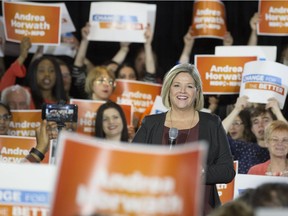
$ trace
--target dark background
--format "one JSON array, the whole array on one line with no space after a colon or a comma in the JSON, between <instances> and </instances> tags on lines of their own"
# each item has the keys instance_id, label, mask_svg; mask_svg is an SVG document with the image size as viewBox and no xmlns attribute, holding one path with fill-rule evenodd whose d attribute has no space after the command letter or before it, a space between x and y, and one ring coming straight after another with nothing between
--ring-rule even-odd
<instances>
[{"instance_id":1,"label":"dark background","mask_svg":"<svg viewBox=\"0 0 288 216\"><path fill-rule=\"evenodd\" d=\"M181 53L183 46L183 37L191 24L193 7L194 1L137 1L139 2L156 4L157 8L155 30L152 46L157 55L159 64L163 70L158 71L158 76L163 77L164 73L177 62ZM258 11L258 1L223 1L225 5L226 9L227 28L231 33L234 39L234 45L246 45L251 31L250 28L249 22L254 13ZM119 43L101 42L91 42L88 50L87 57L96 64L100 64L106 60L112 58L119 48ZM79 30L84 26L89 17L90 1L78 2L66 2L67 7L71 15L76 28ZM222 45L223 41L218 39L206 39L196 39L192 52L191 59L192 63L194 59L193 54L213 54L216 45ZM258 45L278 45L278 60L283 46L288 43L288 37L259 36L258 39ZM131 48L129 53L128 58L133 58L135 51L142 44L130 44ZM79 31L78 32L77 37L80 38Z\"/></svg>"},{"instance_id":2,"label":"dark background","mask_svg":"<svg viewBox=\"0 0 288 216\"><path fill-rule=\"evenodd\" d=\"M183 46L183 37L191 24L193 7L194 1L136 1L143 3L152 3L157 5L156 21L154 37L152 45L155 52L158 58L158 64L162 70L157 71L159 77L163 77L164 73L170 69L179 59ZM249 20L258 9L258 1L223 1L226 8L226 16L227 28L231 33L234 39L234 45L246 45L251 31L250 29ZM113 42L97 42L91 41L88 48L87 57L95 64L100 64L112 58L119 48L119 43ZM90 1L65 1L68 10L75 26L78 31L73 34L80 40L81 38L80 33L81 29L89 19ZM222 45L223 41L218 39L208 39L202 38L196 40L192 51L191 60L193 64L194 54L213 54L216 45ZM258 45L276 45L278 53L277 57L278 61L283 45L288 44L288 37L270 36L258 36ZM134 43L130 45L130 51L127 58L132 60L136 50L141 44ZM7 67L15 57L7 57L5 59ZM56 3L61 1L52 1ZM25 63L28 64L29 60Z\"/></svg>"}]
</instances>

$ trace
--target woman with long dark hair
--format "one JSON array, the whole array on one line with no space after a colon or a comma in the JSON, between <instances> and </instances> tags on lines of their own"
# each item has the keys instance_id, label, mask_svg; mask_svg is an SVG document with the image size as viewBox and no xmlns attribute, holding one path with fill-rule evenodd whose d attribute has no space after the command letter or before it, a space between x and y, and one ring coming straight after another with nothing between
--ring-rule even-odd
<instances>
[{"instance_id":1,"label":"woman with long dark hair","mask_svg":"<svg viewBox=\"0 0 288 216\"><path fill-rule=\"evenodd\" d=\"M120 105L109 100L98 108L96 117L95 126L95 136L100 138L104 138L110 140L112 140L128 142L129 138L128 134L128 130L126 118L124 113Z\"/></svg>"}]
</instances>

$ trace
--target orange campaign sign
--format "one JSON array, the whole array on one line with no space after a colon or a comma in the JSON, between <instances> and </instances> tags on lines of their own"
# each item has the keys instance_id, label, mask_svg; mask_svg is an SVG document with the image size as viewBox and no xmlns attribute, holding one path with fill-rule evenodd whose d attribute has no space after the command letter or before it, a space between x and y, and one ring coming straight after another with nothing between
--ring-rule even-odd
<instances>
[{"instance_id":1,"label":"orange campaign sign","mask_svg":"<svg viewBox=\"0 0 288 216\"><path fill-rule=\"evenodd\" d=\"M24 36L28 36L33 44L49 44L58 45L60 44L61 24L61 6L56 4L46 4L23 2L11 2L3 1L3 14L5 26L5 31L6 39L10 41L16 42L20 42Z\"/></svg>"},{"instance_id":2,"label":"orange campaign sign","mask_svg":"<svg viewBox=\"0 0 288 216\"><path fill-rule=\"evenodd\" d=\"M207 147L206 143L200 142L176 146L171 150L166 146L148 145L113 142L73 133L63 131L60 135L59 140L60 145L59 152L58 170L53 198L51 206L51 215L92 215L96 214L113 215L147 215L151 216L162 215L187 215L196 216L200 215L201 208L203 200L203 188L201 177L202 164L206 162Z\"/></svg>"},{"instance_id":3,"label":"orange campaign sign","mask_svg":"<svg viewBox=\"0 0 288 216\"><path fill-rule=\"evenodd\" d=\"M35 137L36 135L36 129L40 126L42 121L41 116L41 110L13 110L11 111L12 115L12 119L9 125L9 127L8 134L12 136L24 136Z\"/></svg>"},{"instance_id":4,"label":"orange campaign sign","mask_svg":"<svg viewBox=\"0 0 288 216\"><path fill-rule=\"evenodd\" d=\"M132 104L134 113L134 117L138 122L138 119L140 119L142 113L144 113L147 108L153 105L154 101L156 98L156 96L160 95L162 86L163 85L151 83L138 81L122 80L117 80L116 83L116 87L114 91L110 97L111 100L121 104L121 103L128 104Z\"/></svg>"},{"instance_id":5,"label":"orange campaign sign","mask_svg":"<svg viewBox=\"0 0 288 216\"><path fill-rule=\"evenodd\" d=\"M226 184L219 184L215 185L217 186L218 193L222 204L226 203L227 202L232 201L234 198L234 193L235 177L230 183ZM236 177L238 173L238 161L234 161L234 169L236 173Z\"/></svg>"},{"instance_id":6,"label":"orange campaign sign","mask_svg":"<svg viewBox=\"0 0 288 216\"><path fill-rule=\"evenodd\" d=\"M257 60L257 56L232 56L234 57L226 56L202 55L195 55L195 65L199 71L202 80L203 88L203 94L239 94L244 67L245 63Z\"/></svg>"},{"instance_id":7,"label":"orange campaign sign","mask_svg":"<svg viewBox=\"0 0 288 216\"><path fill-rule=\"evenodd\" d=\"M12 119L9 125L9 129L8 134L12 136L26 136L35 137L37 128L40 127L42 121L41 116L41 110L13 110L11 111L12 115Z\"/></svg>"},{"instance_id":8,"label":"orange campaign sign","mask_svg":"<svg viewBox=\"0 0 288 216\"><path fill-rule=\"evenodd\" d=\"M225 7L223 3L219 0L196 0L194 3L193 8L192 27L193 31L193 35L196 37L205 37L220 38L224 38L224 36L227 30L226 29L226 22Z\"/></svg>"},{"instance_id":9,"label":"orange campaign sign","mask_svg":"<svg viewBox=\"0 0 288 216\"><path fill-rule=\"evenodd\" d=\"M265 0L259 0L258 10L260 15L261 19L259 22L257 30L259 35L264 35L283 36L287 36L288 34L288 1L270 0L269 1Z\"/></svg>"},{"instance_id":10,"label":"orange campaign sign","mask_svg":"<svg viewBox=\"0 0 288 216\"><path fill-rule=\"evenodd\" d=\"M0 156L1 162L14 163L20 163L23 158L27 155L28 155L31 148L36 146L36 138L29 137L5 136L1 135L0 138L0 146L1 152ZM44 160L40 163L48 163L49 161L49 152L46 152Z\"/></svg>"},{"instance_id":11,"label":"orange campaign sign","mask_svg":"<svg viewBox=\"0 0 288 216\"><path fill-rule=\"evenodd\" d=\"M77 132L79 133L89 135L94 135L95 133L95 120L97 113L98 108L106 101L87 100L79 99L71 99L69 104L74 104L78 105L78 111ZM132 124L132 109L131 105L125 104L119 104L123 110L126 118L127 124Z\"/></svg>"}]
</instances>

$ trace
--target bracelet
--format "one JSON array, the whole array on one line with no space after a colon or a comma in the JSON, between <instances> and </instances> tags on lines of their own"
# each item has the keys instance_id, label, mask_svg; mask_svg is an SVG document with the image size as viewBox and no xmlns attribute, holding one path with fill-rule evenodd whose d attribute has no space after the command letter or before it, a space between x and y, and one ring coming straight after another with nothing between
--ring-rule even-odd
<instances>
[{"instance_id":1,"label":"bracelet","mask_svg":"<svg viewBox=\"0 0 288 216\"><path fill-rule=\"evenodd\" d=\"M37 160L33 155L29 154L25 157L29 162L34 163L39 163L41 162Z\"/></svg>"},{"instance_id":2,"label":"bracelet","mask_svg":"<svg viewBox=\"0 0 288 216\"><path fill-rule=\"evenodd\" d=\"M35 148L33 147L30 151L29 153L31 153L29 154L33 153L39 157L41 161L44 159L45 155Z\"/></svg>"}]
</instances>

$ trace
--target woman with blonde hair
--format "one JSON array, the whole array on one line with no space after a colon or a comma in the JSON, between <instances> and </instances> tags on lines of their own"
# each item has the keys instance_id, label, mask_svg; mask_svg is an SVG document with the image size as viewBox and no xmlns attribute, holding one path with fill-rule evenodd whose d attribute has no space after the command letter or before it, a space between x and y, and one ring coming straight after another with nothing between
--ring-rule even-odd
<instances>
[{"instance_id":1,"label":"woman with blonde hair","mask_svg":"<svg viewBox=\"0 0 288 216\"><path fill-rule=\"evenodd\" d=\"M204 103L201 78L197 68L193 65L185 63L174 66L165 76L161 94L163 103L169 110L168 112L147 116L143 119L142 123L135 136L132 143L144 143L154 145L166 145L171 148L171 145L183 144L201 140L205 140L209 145L208 155L206 163L206 169L202 171L206 178L205 187L204 216L214 208L220 205L220 201L216 186L219 183L227 183L233 180L235 173L233 166L233 162L226 134L219 117L213 114L201 112ZM176 135L173 143L169 134L172 129L178 132L178 137Z\"/></svg>"},{"instance_id":2,"label":"woman with blonde hair","mask_svg":"<svg viewBox=\"0 0 288 216\"><path fill-rule=\"evenodd\" d=\"M265 128L264 137L265 144L268 149L270 156L270 160L260 164L254 166L249 169L248 174L261 175L285 176L288 176L288 161L287 157L288 153L288 126L287 122L282 121L278 120L274 120Z\"/></svg>"},{"instance_id":3,"label":"woman with blonde hair","mask_svg":"<svg viewBox=\"0 0 288 216\"><path fill-rule=\"evenodd\" d=\"M88 98L94 100L103 100L107 101L112 93L114 89L116 84L115 82L115 78L114 74L105 67L103 66L98 66L93 68L89 71L89 72L86 79L85 86L85 91L88 95Z\"/></svg>"}]
</instances>

